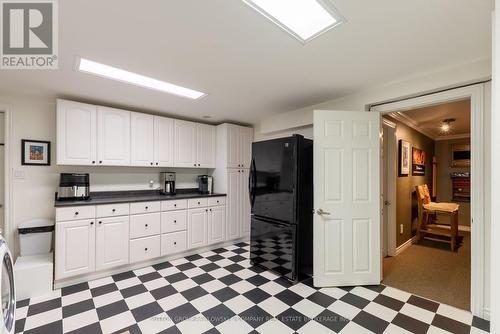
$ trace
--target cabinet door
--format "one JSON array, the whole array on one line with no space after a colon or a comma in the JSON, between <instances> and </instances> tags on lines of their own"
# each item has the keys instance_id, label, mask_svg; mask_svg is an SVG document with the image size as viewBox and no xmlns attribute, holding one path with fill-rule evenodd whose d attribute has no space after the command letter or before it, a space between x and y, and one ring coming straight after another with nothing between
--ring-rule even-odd
<instances>
[{"instance_id":1,"label":"cabinet door","mask_svg":"<svg viewBox=\"0 0 500 334\"><path fill-rule=\"evenodd\" d=\"M209 208L209 243L213 243L222 242L225 240L225 207L221 206L213 207Z\"/></svg>"},{"instance_id":2,"label":"cabinet door","mask_svg":"<svg viewBox=\"0 0 500 334\"><path fill-rule=\"evenodd\" d=\"M227 128L227 168L241 168L241 154L240 150L241 142L240 131L240 127L235 125L228 125Z\"/></svg>"},{"instance_id":3,"label":"cabinet door","mask_svg":"<svg viewBox=\"0 0 500 334\"><path fill-rule=\"evenodd\" d=\"M208 209L193 209L188 211L188 248L193 248L203 246L207 244L208 228Z\"/></svg>"},{"instance_id":4,"label":"cabinet door","mask_svg":"<svg viewBox=\"0 0 500 334\"><path fill-rule=\"evenodd\" d=\"M95 165L97 158L96 151L97 145L96 141L97 135L97 107L92 105L62 100L57 100L57 165Z\"/></svg>"},{"instance_id":5,"label":"cabinet door","mask_svg":"<svg viewBox=\"0 0 500 334\"><path fill-rule=\"evenodd\" d=\"M240 182L240 175L239 170L233 169L229 169L227 175L227 193L226 204L227 216L226 222L227 240L239 238L240 234L240 208L241 202L239 194Z\"/></svg>"},{"instance_id":6,"label":"cabinet door","mask_svg":"<svg viewBox=\"0 0 500 334\"><path fill-rule=\"evenodd\" d=\"M197 140L196 142L197 130L196 123L176 120L174 122L174 167L197 167L196 154L197 156Z\"/></svg>"},{"instance_id":7,"label":"cabinet door","mask_svg":"<svg viewBox=\"0 0 500 334\"><path fill-rule=\"evenodd\" d=\"M154 116L141 113L135 113L131 113L131 166L152 166L154 159Z\"/></svg>"},{"instance_id":8,"label":"cabinet door","mask_svg":"<svg viewBox=\"0 0 500 334\"><path fill-rule=\"evenodd\" d=\"M215 168L215 149L216 131L215 127L211 125L201 124L197 124L197 166L205 168Z\"/></svg>"},{"instance_id":9,"label":"cabinet door","mask_svg":"<svg viewBox=\"0 0 500 334\"><path fill-rule=\"evenodd\" d=\"M240 172L240 181L238 190L240 195L240 206L239 204L240 212L241 230L240 236L243 237L248 236L250 233L251 209L250 202L248 183L249 173L249 169L242 169Z\"/></svg>"},{"instance_id":10,"label":"cabinet door","mask_svg":"<svg viewBox=\"0 0 500 334\"><path fill-rule=\"evenodd\" d=\"M169 118L154 116L154 161L156 166L166 167L170 167L174 166L174 152L174 120Z\"/></svg>"},{"instance_id":11,"label":"cabinet door","mask_svg":"<svg viewBox=\"0 0 500 334\"><path fill-rule=\"evenodd\" d=\"M129 216L121 216L123 217L118 217L99 219L96 225L96 270L106 269L129 263Z\"/></svg>"},{"instance_id":12,"label":"cabinet door","mask_svg":"<svg viewBox=\"0 0 500 334\"><path fill-rule=\"evenodd\" d=\"M252 149L253 135L253 128L241 127L240 136L240 149L241 155L240 159L241 165L244 168L250 168L252 154L251 149Z\"/></svg>"},{"instance_id":13,"label":"cabinet door","mask_svg":"<svg viewBox=\"0 0 500 334\"><path fill-rule=\"evenodd\" d=\"M95 271L95 220L77 220L79 221L57 222L56 226L55 247L55 278L56 280Z\"/></svg>"},{"instance_id":14,"label":"cabinet door","mask_svg":"<svg viewBox=\"0 0 500 334\"><path fill-rule=\"evenodd\" d=\"M104 107L98 107L98 128L97 135L98 161L99 165L125 166L130 165L130 111L123 110Z\"/></svg>"}]
</instances>

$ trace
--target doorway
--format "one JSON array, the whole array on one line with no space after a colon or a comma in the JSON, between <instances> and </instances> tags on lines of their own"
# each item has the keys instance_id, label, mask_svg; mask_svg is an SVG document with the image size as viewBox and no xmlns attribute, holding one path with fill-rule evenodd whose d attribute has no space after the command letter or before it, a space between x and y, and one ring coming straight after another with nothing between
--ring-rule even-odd
<instances>
[{"instance_id":1,"label":"doorway","mask_svg":"<svg viewBox=\"0 0 500 334\"><path fill-rule=\"evenodd\" d=\"M460 230L461 240L457 252L471 254L462 254L462 265L470 265L466 269L467 279L463 279L464 285L450 294L451 299L441 301L439 295L437 298L417 292L425 297L453 305L452 299L454 294L465 294L470 303L464 302L455 305L466 309L479 316L483 316L484 312L484 238L484 209L483 205L484 187L483 159L484 153L483 140L483 85L479 84L401 101L372 107L370 111L380 112L382 116L396 115L400 122L409 111L438 106L447 103L467 103L470 110L470 147L469 152L473 152L470 161L469 182L469 189L470 203L463 203L463 207L470 206L470 217L469 222L475 222L468 227L464 226ZM412 198L412 209L406 226L401 227L400 222L388 216L384 204L384 216L382 221L387 223L387 232L385 240L389 240L389 236L396 234L397 244L394 260L400 256L401 262L407 264L417 257L423 257L433 261L437 258L427 254L419 255L412 252L405 253L416 240L414 235L416 225L413 221L418 214L416 209L415 198ZM429 172L432 176L432 169L437 166L432 164L434 153L439 151L443 152L443 147L450 147L449 155L452 155L451 142L445 144L439 143L433 148L426 167L427 178L424 182L428 185L433 199L440 201L448 197L451 190L447 186L443 186L443 182L438 183L437 170L435 172L436 178L429 178ZM425 278L414 274L406 278L407 284L410 277L413 281L412 287L420 284L425 288ZM417 122L411 122L411 118L405 122L407 127L419 128ZM404 198L398 192L395 197L400 201L408 200L408 197ZM461 140L465 138L457 138L449 134L447 139ZM404 243L399 236L404 234L407 238ZM443 124L446 118L437 123L444 128ZM453 263L445 257L444 262L449 264ZM414 167L410 162L410 176ZM383 181L382 188L387 188L386 181ZM385 265L383 270L389 270L393 269ZM439 218L435 223L441 223L443 218ZM389 156L382 151L382 158ZM392 122L397 123L398 119L392 118ZM462 222L467 220L466 216L461 218ZM382 179L388 174L382 172ZM398 158L396 163L399 164L399 152L397 152ZM397 177L401 177L399 167ZM381 246L381 254L386 253ZM447 182L453 182L449 176ZM404 290L412 290L408 288L400 287ZM414 264L414 266L422 266L422 264ZM381 276L386 280L385 273ZM386 228L382 228L383 235ZM384 126L384 134L386 131L386 126ZM383 169L385 163L381 163ZM448 164L444 162L442 166ZM470 237L466 234L470 232ZM380 240L384 242L384 237Z\"/></svg>"}]
</instances>

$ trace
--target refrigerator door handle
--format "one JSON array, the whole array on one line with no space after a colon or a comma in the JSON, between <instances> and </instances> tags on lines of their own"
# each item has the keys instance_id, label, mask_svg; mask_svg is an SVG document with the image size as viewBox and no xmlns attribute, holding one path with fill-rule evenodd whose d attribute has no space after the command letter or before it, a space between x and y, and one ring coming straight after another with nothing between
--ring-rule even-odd
<instances>
[{"instance_id":1,"label":"refrigerator door handle","mask_svg":"<svg viewBox=\"0 0 500 334\"><path fill-rule=\"evenodd\" d=\"M253 208L255 199L256 178L255 175L255 161L253 157L252 160L250 167L249 176L249 198L251 207Z\"/></svg>"}]
</instances>

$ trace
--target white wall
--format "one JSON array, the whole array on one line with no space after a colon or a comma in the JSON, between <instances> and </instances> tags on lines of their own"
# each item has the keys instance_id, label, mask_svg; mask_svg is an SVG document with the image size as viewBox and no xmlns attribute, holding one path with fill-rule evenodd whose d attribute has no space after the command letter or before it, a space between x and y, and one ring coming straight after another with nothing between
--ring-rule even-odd
<instances>
[{"instance_id":1,"label":"white wall","mask_svg":"<svg viewBox=\"0 0 500 334\"><path fill-rule=\"evenodd\" d=\"M56 166L56 124L55 101L39 100L24 98L4 96L0 96L0 102L9 105L12 117L10 156L12 175L18 172L25 172L24 178L17 178L11 177L12 183L11 238L15 244L9 246L18 254L17 235L15 231L18 224L23 221L38 217L55 218L54 199L59 179L59 172L81 172L90 173L92 191L130 190L154 189L159 187L159 171L173 171L177 173L177 188L192 188L197 187L195 176L208 173L205 169L146 168L116 167L88 167ZM51 157L52 165L48 167L40 166L21 166L21 139L30 139L51 141ZM150 179L154 181L153 188L149 183Z\"/></svg>"},{"instance_id":2,"label":"white wall","mask_svg":"<svg viewBox=\"0 0 500 334\"><path fill-rule=\"evenodd\" d=\"M254 126L255 130L254 136L255 140L264 140L268 138L273 138L294 133L296 129L301 132L312 133L313 110L322 109L335 110L363 111L367 110L367 106L404 97L410 97L415 95L434 91L469 83L491 78L491 59L471 63L458 67L443 69L429 73L423 73L419 76L407 78L391 83L382 83L378 87L373 87L345 97L310 106L297 110L272 116L263 120Z\"/></svg>"},{"instance_id":3,"label":"white wall","mask_svg":"<svg viewBox=\"0 0 500 334\"><path fill-rule=\"evenodd\" d=\"M448 88L489 79L492 72L490 59L467 64L459 67L443 69L429 73L423 73L422 75L370 88L348 96L293 111L272 116L262 121L254 126L254 140L263 140L285 136L295 133L307 134L312 139L312 129L313 111L318 109L335 110L366 111L370 105L376 104L406 97L411 97L425 93L433 92ZM485 178L486 182L485 197L486 212L485 217L485 291L484 295L485 307L485 316L489 317L490 297L490 242L489 237L492 218L489 209L492 203L490 186L489 182L491 175L491 162L487 154L485 161ZM489 124L491 113L490 100L491 84L485 83L485 124ZM487 128L484 134L485 151L489 152L492 141L490 132ZM500 128L500 124L496 124L497 128ZM500 151L497 147L496 152Z\"/></svg>"}]
</instances>

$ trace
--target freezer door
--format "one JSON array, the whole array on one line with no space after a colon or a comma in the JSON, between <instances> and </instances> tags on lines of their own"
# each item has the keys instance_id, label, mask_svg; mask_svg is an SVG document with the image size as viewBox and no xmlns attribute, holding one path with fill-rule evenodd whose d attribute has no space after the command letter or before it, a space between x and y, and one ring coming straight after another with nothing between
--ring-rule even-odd
<instances>
[{"instance_id":1,"label":"freezer door","mask_svg":"<svg viewBox=\"0 0 500 334\"><path fill-rule=\"evenodd\" d=\"M296 250L296 230L297 226L292 224L280 224L273 222L267 221L252 217L251 226L250 259L252 264L267 270L271 270L291 280L296 280L297 276Z\"/></svg>"}]
</instances>

